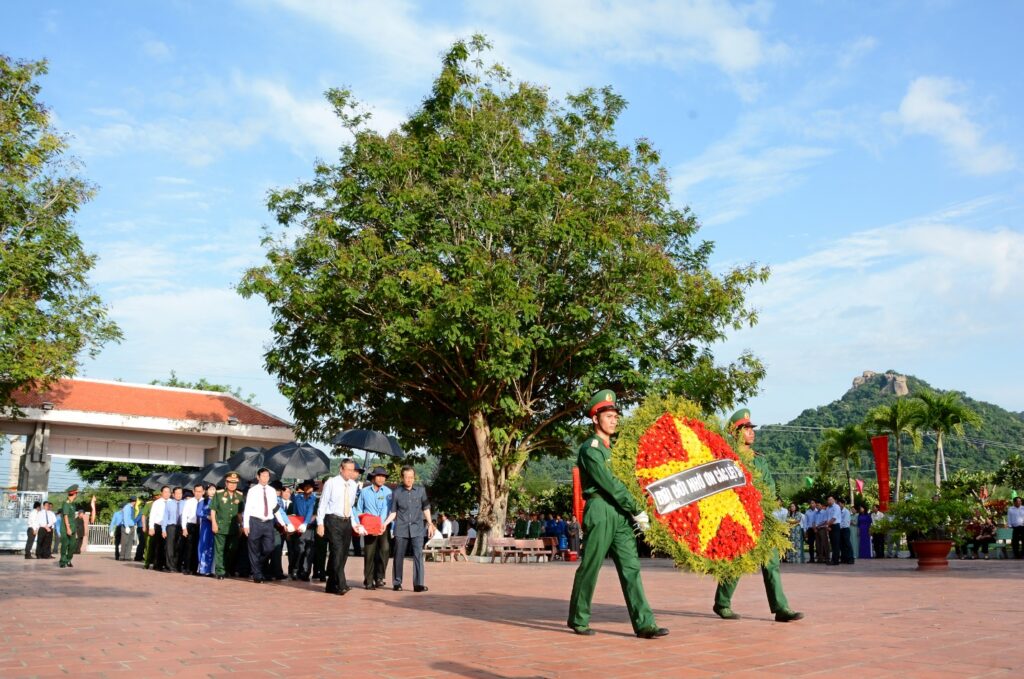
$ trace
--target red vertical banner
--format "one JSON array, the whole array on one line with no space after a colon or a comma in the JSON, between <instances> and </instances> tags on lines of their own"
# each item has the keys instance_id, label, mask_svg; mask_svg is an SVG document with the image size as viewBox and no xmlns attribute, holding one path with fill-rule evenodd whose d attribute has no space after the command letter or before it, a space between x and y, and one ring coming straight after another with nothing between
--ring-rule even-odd
<instances>
[{"instance_id":1,"label":"red vertical banner","mask_svg":"<svg viewBox=\"0 0 1024 679\"><path fill-rule=\"evenodd\" d=\"M871 444L875 462L879 488L879 503L881 511L886 512L889 508L890 484L888 446L888 436L877 436L871 438Z\"/></svg>"},{"instance_id":2,"label":"red vertical banner","mask_svg":"<svg viewBox=\"0 0 1024 679\"><path fill-rule=\"evenodd\" d=\"M582 525L585 502L582 495L582 488L579 468L574 466L572 470L573 482L573 512L578 523Z\"/></svg>"}]
</instances>

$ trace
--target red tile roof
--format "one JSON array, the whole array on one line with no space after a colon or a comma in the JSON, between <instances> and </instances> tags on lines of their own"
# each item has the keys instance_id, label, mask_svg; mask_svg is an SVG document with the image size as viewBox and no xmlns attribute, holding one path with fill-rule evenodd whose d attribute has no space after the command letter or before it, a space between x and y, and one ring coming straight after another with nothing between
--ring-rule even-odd
<instances>
[{"instance_id":1,"label":"red tile roof","mask_svg":"<svg viewBox=\"0 0 1024 679\"><path fill-rule=\"evenodd\" d=\"M290 423L249 405L229 394L167 387L94 380L65 378L58 381L48 390L30 393L22 392L13 396L20 407L37 408L46 402L54 403L54 410L69 410L224 423L231 417L236 417L241 425L260 425L274 427L291 427Z\"/></svg>"}]
</instances>

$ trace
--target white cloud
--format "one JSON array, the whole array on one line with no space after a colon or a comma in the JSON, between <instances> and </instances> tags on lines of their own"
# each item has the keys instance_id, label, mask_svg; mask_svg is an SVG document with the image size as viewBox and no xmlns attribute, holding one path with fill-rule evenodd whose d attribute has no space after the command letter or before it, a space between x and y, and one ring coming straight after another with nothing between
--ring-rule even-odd
<instances>
[{"instance_id":1,"label":"white cloud","mask_svg":"<svg viewBox=\"0 0 1024 679\"><path fill-rule=\"evenodd\" d=\"M147 39L142 44L142 50L145 55L157 61L169 61L172 57L172 49L165 43L157 39Z\"/></svg>"},{"instance_id":2,"label":"white cloud","mask_svg":"<svg viewBox=\"0 0 1024 679\"><path fill-rule=\"evenodd\" d=\"M1011 152L1002 145L984 142L982 129L970 119L969 107L954 100L965 91L965 87L953 79L924 76L912 81L896 113L888 117L899 123L907 133L927 135L935 138L943 144L961 170L969 174L985 175L1011 170L1015 165L1015 160Z\"/></svg>"},{"instance_id":3,"label":"white cloud","mask_svg":"<svg viewBox=\"0 0 1024 679\"><path fill-rule=\"evenodd\" d=\"M861 36L852 42L844 46L841 50L839 55L838 64L842 69L848 69L854 66L877 47L878 42L873 36Z\"/></svg>"},{"instance_id":4,"label":"white cloud","mask_svg":"<svg viewBox=\"0 0 1024 679\"><path fill-rule=\"evenodd\" d=\"M725 223L748 213L755 204L793 188L801 183L804 171L816 164L832 152L827 148L799 145L753 147L731 140L712 146L696 158L676 167L673 172L673 189L679 203L691 203L698 214L706 215L700 220L707 226Z\"/></svg>"},{"instance_id":5,"label":"white cloud","mask_svg":"<svg viewBox=\"0 0 1024 679\"><path fill-rule=\"evenodd\" d=\"M121 327L125 336L123 344L107 346L98 359L87 364L83 374L94 377L117 378L143 382L168 376L172 369L186 379L206 378L239 386L244 393L255 392L261 405L282 416L287 416L287 405L262 367L264 345L270 338L270 315L266 305L257 300L244 300L228 288L193 287L179 290L135 294L111 300L111 316Z\"/></svg>"},{"instance_id":6,"label":"white cloud","mask_svg":"<svg viewBox=\"0 0 1024 679\"><path fill-rule=\"evenodd\" d=\"M972 227L968 222L998 220L1006 200L988 198L954 206L932 215L853 233L797 258L772 264L772 274L766 285L752 289L748 301L759 310L759 325L731 336L721 349L722 356L731 356L748 347L764 360L768 369L764 396L752 399L766 421L787 421L804 408L831 400L849 386L849 380L864 369L908 371L934 383L960 388L982 383L990 391L1004 383L1018 383L1022 373L1016 363L1008 366L999 356L1013 352L1022 329L1016 311L1020 289L1024 289L1024 231L1003 226Z\"/></svg>"}]
</instances>

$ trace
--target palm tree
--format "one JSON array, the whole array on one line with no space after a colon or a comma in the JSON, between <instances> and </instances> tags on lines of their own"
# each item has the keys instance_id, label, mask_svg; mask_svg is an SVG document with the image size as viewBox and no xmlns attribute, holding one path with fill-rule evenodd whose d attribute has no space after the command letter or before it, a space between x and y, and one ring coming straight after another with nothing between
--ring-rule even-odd
<instances>
[{"instance_id":1,"label":"palm tree","mask_svg":"<svg viewBox=\"0 0 1024 679\"><path fill-rule=\"evenodd\" d=\"M914 396L922 403L922 425L924 429L934 431L936 435L935 474L935 486L941 487L942 480L946 477L943 443L945 437L954 435L962 437L965 433L965 425L977 427L981 425L982 419L980 415L961 401L958 394L950 391L941 393L923 392Z\"/></svg>"},{"instance_id":2,"label":"palm tree","mask_svg":"<svg viewBox=\"0 0 1024 679\"><path fill-rule=\"evenodd\" d=\"M874 408L867 414L864 424L865 429L877 435L888 435L894 438L897 462L896 495L896 502L900 502L900 488L902 481L902 440L903 434L909 436L914 450L919 450L921 446L921 430L922 406L920 401L906 398L898 398L889 405L881 405Z\"/></svg>"},{"instance_id":3,"label":"palm tree","mask_svg":"<svg viewBox=\"0 0 1024 679\"><path fill-rule=\"evenodd\" d=\"M860 452L869 449L869 440L862 426L855 424L851 424L839 429L828 429L823 432L823 440L819 448L819 455L832 459L841 459L843 462L850 495L850 504L852 505L854 501L853 481L850 474L851 462L859 466Z\"/></svg>"}]
</instances>

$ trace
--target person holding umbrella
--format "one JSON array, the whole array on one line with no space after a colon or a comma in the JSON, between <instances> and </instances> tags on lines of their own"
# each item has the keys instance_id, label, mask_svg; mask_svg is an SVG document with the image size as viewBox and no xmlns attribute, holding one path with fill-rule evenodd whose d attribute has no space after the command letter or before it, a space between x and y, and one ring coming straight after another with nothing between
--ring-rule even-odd
<instances>
[{"instance_id":1,"label":"person holding umbrella","mask_svg":"<svg viewBox=\"0 0 1024 679\"><path fill-rule=\"evenodd\" d=\"M361 525L364 517L376 517L379 528L372 531L366 526L364 563L364 586L367 590L385 586L386 569L390 551L389 520L393 506L393 494L386 484L387 474L385 468L379 466L370 471L369 478L371 485L361 490L356 506L356 522Z\"/></svg>"}]
</instances>

